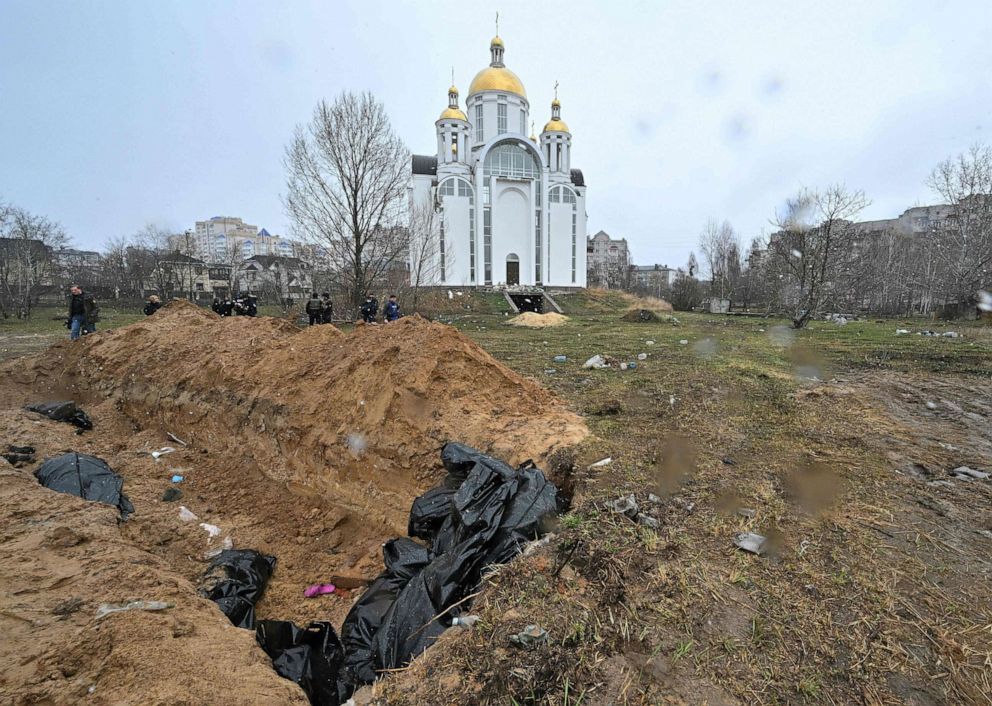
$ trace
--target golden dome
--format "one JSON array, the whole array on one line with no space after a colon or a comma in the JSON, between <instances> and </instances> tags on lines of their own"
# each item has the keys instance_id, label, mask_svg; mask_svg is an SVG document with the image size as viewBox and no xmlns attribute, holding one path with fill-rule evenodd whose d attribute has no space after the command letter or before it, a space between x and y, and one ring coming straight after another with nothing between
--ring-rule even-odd
<instances>
[{"instance_id":1,"label":"golden dome","mask_svg":"<svg viewBox=\"0 0 992 706\"><path fill-rule=\"evenodd\" d=\"M569 129L566 123L560 119L552 119L543 127L543 132L561 132L570 133Z\"/></svg>"},{"instance_id":2,"label":"golden dome","mask_svg":"<svg viewBox=\"0 0 992 706\"><path fill-rule=\"evenodd\" d=\"M489 66L479 72L472 81L469 90L470 96L486 90L514 93L526 99L526 93L522 83L515 73L504 67L497 67Z\"/></svg>"},{"instance_id":3,"label":"golden dome","mask_svg":"<svg viewBox=\"0 0 992 706\"><path fill-rule=\"evenodd\" d=\"M560 102L556 97L552 102L552 106L555 107L560 107L561 103Z\"/></svg>"},{"instance_id":4,"label":"golden dome","mask_svg":"<svg viewBox=\"0 0 992 706\"><path fill-rule=\"evenodd\" d=\"M441 114L438 120L459 120L468 122L465 114L461 109L454 107L447 107Z\"/></svg>"},{"instance_id":5,"label":"golden dome","mask_svg":"<svg viewBox=\"0 0 992 706\"><path fill-rule=\"evenodd\" d=\"M496 46L500 47L504 47L504 43L502 39L497 35L491 41L490 47Z\"/></svg>"},{"instance_id":6,"label":"golden dome","mask_svg":"<svg viewBox=\"0 0 992 706\"><path fill-rule=\"evenodd\" d=\"M451 93L458 94L458 90L456 86L452 85L448 90L449 95Z\"/></svg>"}]
</instances>

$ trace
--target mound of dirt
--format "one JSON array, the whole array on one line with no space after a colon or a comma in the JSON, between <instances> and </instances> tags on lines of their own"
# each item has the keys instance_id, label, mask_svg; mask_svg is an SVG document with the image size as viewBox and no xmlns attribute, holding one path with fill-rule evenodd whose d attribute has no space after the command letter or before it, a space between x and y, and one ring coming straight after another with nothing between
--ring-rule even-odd
<instances>
[{"instance_id":1,"label":"mound of dirt","mask_svg":"<svg viewBox=\"0 0 992 706\"><path fill-rule=\"evenodd\" d=\"M555 312L540 314L533 312L525 312L508 320L508 324L514 326L532 328L543 328L560 326L567 322L569 318Z\"/></svg>"},{"instance_id":2,"label":"mound of dirt","mask_svg":"<svg viewBox=\"0 0 992 706\"><path fill-rule=\"evenodd\" d=\"M209 544L199 524L179 519L180 503L233 539L236 548L253 548L278 557L277 567L256 612L259 619L326 620L339 624L352 604L349 587L370 580L381 570L382 541L405 533L411 500L444 476L436 455L445 440L459 440L515 464L530 458L542 463L552 452L579 442L589 433L581 419L550 392L508 369L455 329L413 316L388 325L360 327L347 335L329 325L305 328L274 318L222 317L184 302L172 302L151 317L130 326L56 344L43 353L0 365L0 442L38 447L38 460L69 450L100 456L122 477L136 513L122 526L111 521L116 511L41 488L28 472L11 469L23 482L4 481L6 514L0 514L1 569L18 592L0 602L0 622L17 636L0 653L6 664L23 664L2 682L5 692L32 702L69 703L83 698L92 684L108 703L304 703L301 690L276 676L249 633L230 626L217 608L194 592ZM95 429L77 437L71 428L21 410L22 405L44 399L73 399L91 415ZM166 599L177 606L163 613L134 611L94 620L95 603ZM38 547L61 522L84 538L62 551ZM340 590L325 599L304 599L303 587L330 579ZM67 606L83 607L70 618L44 617ZM147 451L169 444L177 450L155 461ZM182 492L179 503L164 501L165 488ZM167 432L185 441L185 446L167 439ZM186 479L174 485L169 480L175 473Z\"/></svg>"},{"instance_id":3,"label":"mound of dirt","mask_svg":"<svg viewBox=\"0 0 992 706\"><path fill-rule=\"evenodd\" d=\"M676 324L679 322L671 315L660 313L654 310L634 307L628 310L620 319L628 322L641 323L662 322Z\"/></svg>"},{"instance_id":4,"label":"mound of dirt","mask_svg":"<svg viewBox=\"0 0 992 706\"><path fill-rule=\"evenodd\" d=\"M668 302L662 299L650 296L644 297L637 296L624 292L622 295L623 299L630 303L633 309L642 309L652 311L658 313L670 313L674 311L673 306Z\"/></svg>"}]
</instances>

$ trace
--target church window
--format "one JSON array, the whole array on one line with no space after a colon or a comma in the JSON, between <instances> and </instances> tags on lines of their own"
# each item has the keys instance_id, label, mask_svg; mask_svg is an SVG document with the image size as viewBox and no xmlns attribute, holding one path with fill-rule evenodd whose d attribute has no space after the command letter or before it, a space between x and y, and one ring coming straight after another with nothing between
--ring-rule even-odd
<instances>
[{"instance_id":1,"label":"church window","mask_svg":"<svg viewBox=\"0 0 992 706\"><path fill-rule=\"evenodd\" d=\"M522 136L527 134L526 121L526 114L524 110L525 109L521 109L519 115L519 132Z\"/></svg>"},{"instance_id":2,"label":"church window","mask_svg":"<svg viewBox=\"0 0 992 706\"><path fill-rule=\"evenodd\" d=\"M503 134L507 132L507 103L502 102L497 105L498 111L498 134Z\"/></svg>"},{"instance_id":3,"label":"church window","mask_svg":"<svg viewBox=\"0 0 992 706\"><path fill-rule=\"evenodd\" d=\"M564 166L562 162L562 146L559 142L556 146L556 162L558 170L562 170Z\"/></svg>"},{"instance_id":4,"label":"church window","mask_svg":"<svg viewBox=\"0 0 992 706\"><path fill-rule=\"evenodd\" d=\"M484 243L484 272L485 284L492 285L492 220L491 207L487 206L484 209L484 221L483 225Z\"/></svg>"},{"instance_id":5,"label":"church window","mask_svg":"<svg viewBox=\"0 0 992 706\"><path fill-rule=\"evenodd\" d=\"M531 179L540 178L540 165L526 146L516 141L506 141L495 146L486 155L484 166L484 176L499 176L517 179Z\"/></svg>"},{"instance_id":6,"label":"church window","mask_svg":"<svg viewBox=\"0 0 992 706\"><path fill-rule=\"evenodd\" d=\"M577 219L576 206L573 204L572 221L572 234L571 244L572 248L571 253L571 282L576 284L576 259L577 237Z\"/></svg>"},{"instance_id":7,"label":"church window","mask_svg":"<svg viewBox=\"0 0 992 706\"><path fill-rule=\"evenodd\" d=\"M477 142L484 142L483 110L483 106L481 103L477 103L475 107L475 136Z\"/></svg>"}]
</instances>

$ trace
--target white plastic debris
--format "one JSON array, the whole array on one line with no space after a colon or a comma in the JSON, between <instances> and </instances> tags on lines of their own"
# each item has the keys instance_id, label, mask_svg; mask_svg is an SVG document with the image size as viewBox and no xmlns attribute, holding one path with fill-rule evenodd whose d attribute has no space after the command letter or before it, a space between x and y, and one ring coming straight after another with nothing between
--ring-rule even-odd
<instances>
[{"instance_id":1,"label":"white plastic debris","mask_svg":"<svg viewBox=\"0 0 992 706\"><path fill-rule=\"evenodd\" d=\"M217 556L223 551L233 549L233 541L229 536L224 538L221 544L217 547L209 550L204 553L204 559L211 559Z\"/></svg>"},{"instance_id":2,"label":"white plastic debris","mask_svg":"<svg viewBox=\"0 0 992 706\"><path fill-rule=\"evenodd\" d=\"M218 526L207 523L201 523L198 525L208 533L208 538L211 539L220 535L221 534L221 530Z\"/></svg>"},{"instance_id":3,"label":"white plastic debris","mask_svg":"<svg viewBox=\"0 0 992 706\"><path fill-rule=\"evenodd\" d=\"M453 292L450 290L447 292L449 300L454 298Z\"/></svg>"},{"instance_id":4,"label":"white plastic debris","mask_svg":"<svg viewBox=\"0 0 992 706\"><path fill-rule=\"evenodd\" d=\"M619 366L620 368L620 370L627 370L628 368L628 364L625 362L621 362Z\"/></svg>"},{"instance_id":5,"label":"white plastic debris","mask_svg":"<svg viewBox=\"0 0 992 706\"><path fill-rule=\"evenodd\" d=\"M461 616L458 616L452 619L452 626L459 626L467 628L472 628L480 620L480 616L476 615L465 615Z\"/></svg>"},{"instance_id":6,"label":"white plastic debris","mask_svg":"<svg viewBox=\"0 0 992 706\"><path fill-rule=\"evenodd\" d=\"M951 331L950 331L942 333L943 337L952 338L958 338L959 334L957 332Z\"/></svg>"},{"instance_id":7,"label":"white plastic debris","mask_svg":"<svg viewBox=\"0 0 992 706\"><path fill-rule=\"evenodd\" d=\"M677 400L676 396L672 395L670 395L669 401L671 409L672 407L673 409Z\"/></svg>"},{"instance_id":8,"label":"white plastic debris","mask_svg":"<svg viewBox=\"0 0 992 706\"><path fill-rule=\"evenodd\" d=\"M895 334L898 335L905 335L910 333L909 330L905 329L896 329Z\"/></svg>"},{"instance_id":9,"label":"white plastic debris","mask_svg":"<svg viewBox=\"0 0 992 706\"><path fill-rule=\"evenodd\" d=\"M926 408L932 410L936 410L938 407L937 403L936 403L932 401L927 401L925 404Z\"/></svg>"},{"instance_id":10,"label":"white plastic debris","mask_svg":"<svg viewBox=\"0 0 992 706\"><path fill-rule=\"evenodd\" d=\"M607 457L588 466L589 469L599 468L604 467L610 465L613 461L611 457Z\"/></svg>"},{"instance_id":11,"label":"white plastic debris","mask_svg":"<svg viewBox=\"0 0 992 706\"><path fill-rule=\"evenodd\" d=\"M647 340L645 343L647 344L645 345L651 346L655 345L655 341L651 340Z\"/></svg>"},{"instance_id":12,"label":"white plastic debris","mask_svg":"<svg viewBox=\"0 0 992 706\"><path fill-rule=\"evenodd\" d=\"M734 542L737 547L747 552L758 555L763 554L767 539L765 536L751 532L745 532L735 535Z\"/></svg>"},{"instance_id":13,"label":"white plastic debris","mask_svg":"<svg viewBox=\"0 0 992 706\"><path fill-rule=\"evenodd\" d=\"M151 452L150 453L153 459L158 460L162 456L171 453L175 452L176 448L167 446Z\"/></svg>"},{"instance_id":14,"label":"white plastic debris","mask_svg":"<svg viewBox=\"0 0 992 706\"><path fill-rule=\"evenodd\" d=\"M679 342L680 345L686 345L690 342L686 339L681 339Z\"/></svg>"},{"instance_id":15,"label":"white plastic debris","mask_svg":"<svg viewBox=\"0 0 992 706\"><path fill-rule=\"evenodd\" d=\"M965 466L960 466L951 471L952 475L962 479L977 479L982 480L987 479L991 476L989 473L981 471Z\"/></svg>"},{"instance_id":16,"label":"white plastic debris","mask_svg":"<svg viewBox=\"0 0 992 706\"><path fill-rule=\"evenodd\" d=\"M639 353L636 358L640 361L646 360L648 356L647 355L646 353Z\"/></svg>"},{"instance_id":17,"label":"white plastic debris","mask_svg":"<svg viewBox=\"0 0 992 706\"><path fill-rule=\"evenodd\" d=\"M584 363L583 368L590 369L599 369L609 367L602 355L597 354L589 359Z\"/></svg>"},{"instance_id":18,"label":"white plastic debris","mask_svg":"<svg viewBox=\"0 0 992 706\"><path fill-rule=\"evenodd\" d=\"M179 517L182 521L187 522L194 521L199 519L197 515L196 515L184 506L179 506Z\"/></svg>"},{"instance_id":19,"label":"white plastic debris","mask_svg":"<svg viewBox=\"0 0 992 706\"><path fill-rule=\"evenodd\" d=\"M125 604L110 604L104 603L99 606L95 618L100 619L112 613L135 610L158 611L168 609L174 607L174 604L162 601L132 601Z\"/></svg>"}]
</instances>

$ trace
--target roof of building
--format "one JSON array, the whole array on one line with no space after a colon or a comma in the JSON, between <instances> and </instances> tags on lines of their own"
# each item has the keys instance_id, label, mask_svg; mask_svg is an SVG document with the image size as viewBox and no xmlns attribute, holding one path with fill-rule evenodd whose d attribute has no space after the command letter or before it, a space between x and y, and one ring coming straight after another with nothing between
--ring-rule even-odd
<instances>
[{"instance_id":1,"label":"roof of building","mask_svg":"<svg viewBox=\"0 0 992 706\"><path fill-rule=\"evenodd\" d=\"M630 268L638 272L661 271L675 271L675 268L671 268L666 265L653 264L655 265L632 265Z\"/></svg>"},{"instance_id":2,"label":"roof of building","mask_svg":"<svg viewBox=\"0 0 992 706\"><path fill-rule=\"evenodd\" d=\"M265 267L269 267L273 264L281 263L288 266L297 267L303 264L300 258L276 255L254 255L245 261L254 261Z\"/></svg>"},{"instance_id":3,"label":"roof of building","mask_svg":"<svg viewBox=\"0 0 992 706\"><path fill-rule=\"evenodd\" d=\"M467 117L463 111L456 107L449 107L440 114L439 120L454 120L467 121Z\"/></svg>"},{"instance_id":4,"label":"roof of building","mask_svg":"<svg viewBox=\"0 0 992 706\"><path fill-rule=\"evenodd\" d=\"M258 235L260 236L267 237L271 237L271 235L264 227L258 231Z\"/></svg>"},{"instance_id":5,"label":"roof of building","mask_svg":"<svg viewBox=\"0 0 992 706\"><path fill-rule=\"evenodd\" d=\"M437 173L437 156L416 155L412 155L412 174L421 174L435 176Z\"/></svg>"}]
</instances>

